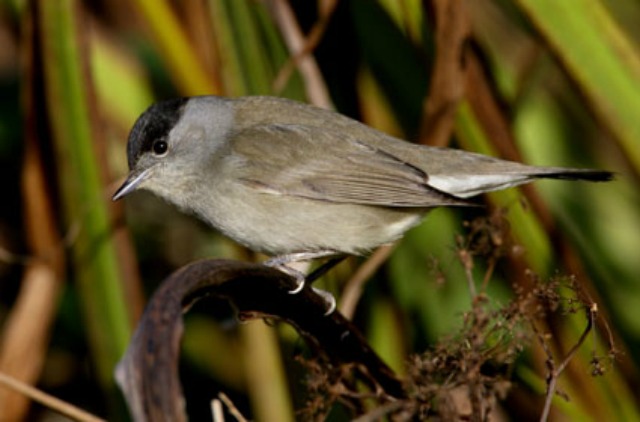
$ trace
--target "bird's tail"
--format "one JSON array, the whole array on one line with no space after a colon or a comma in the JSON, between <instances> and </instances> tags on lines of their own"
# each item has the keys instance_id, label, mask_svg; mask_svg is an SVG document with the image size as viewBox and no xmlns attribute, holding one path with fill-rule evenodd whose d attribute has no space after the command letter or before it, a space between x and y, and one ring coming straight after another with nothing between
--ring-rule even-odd
<instances>
[{"instance_id":1,"label":"bird's tail","mask_svg":"<svg viewBox=\"0 0 640 422\"><path fill-rule=\"evenodd\" d=\"M439 190L459 198L467 198L487 192L509 188L530 182L537 179L550 179L579 180L601 182L612 180L614 175L610 172L601 170L554 167L540 167L520 165L513 163L501 162L496 160L496 166L488 169L482 169L482 172L443 175L443 174L430 175L429 185Z\"/></svg>"},{"instance_id":2,"label":"bird's tail","mask_svg":"<svg viewBox=\"0 0 640 422\"><path fill-rule=\"evenodd\" d=\"M555 167L545 168L539 168L540 172L536 172L532 174L533 177L538 178L558 179L565 180L580 180L596 182L604 182L614 180L614 173L608 171L589 169L579 169Z\"/></svg>"}]
</instances>

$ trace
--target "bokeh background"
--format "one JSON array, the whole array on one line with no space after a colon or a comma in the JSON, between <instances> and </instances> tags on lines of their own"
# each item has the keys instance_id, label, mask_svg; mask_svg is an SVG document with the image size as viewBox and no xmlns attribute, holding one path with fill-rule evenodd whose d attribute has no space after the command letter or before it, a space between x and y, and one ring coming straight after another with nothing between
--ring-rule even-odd
<instances>
[{"instance_id":1,"label":"bokeh background","mask_svg":"<svg viewBox=\"0 0 640 422\"><path fill-rule=\"evenodd\" d=\"M174 269L203 256L261 260L143 191L113 205L110 197L127 172L125 148L128 132L138 115L154 101L177 96L266 94L284 96L331 108L412 142L453 146L530 163L608 169L616 172L616 181L605 184L545 182L484 197L486 210L437 210L393 248L375 253L361 295L352 296L353 278L366 259L350 259L320 283L334 293L388 364L402 375L409 355L425 351L445 335L457 332L470 305L469 288L456 253L456 237L469 231L463 222L502 208L508 221L511 248L493 269L492 261L478 258L474 270L479 286L488 271L487 295L496 306L508 301L515 285L530 285L558 275L573 275L587 297L599 306L599 318L588 339L560 378L559 387L570 399L554 398L552 420L640 420L638 363L640 355L640 4L634 0L204 0L176 1L154 0L1 0L0 11L0 371L107 419L126 420L124 404L113 382L112 369L123 353L148 295ZM210 400L223 390L245 415L261 420L291 420L304 401L304 369L294 363L303 343L290 327L256 322L238 325L229 309L203 302L187 315L181 375L192 420L206 419ZM545 392L545 352L534 340L509 370L514 387L499 406L502 420L538 420ZM583 313L550 317L539 329L553 334L550 347L559 360L575 344L586 323ZM59 420L46 408L0 386L0 420ZM602 376L593 377L591 359L611 352L611 338L617 353ZM328 419L345 420L341 411L334 411Z\"/></svg>"}]
</instances>

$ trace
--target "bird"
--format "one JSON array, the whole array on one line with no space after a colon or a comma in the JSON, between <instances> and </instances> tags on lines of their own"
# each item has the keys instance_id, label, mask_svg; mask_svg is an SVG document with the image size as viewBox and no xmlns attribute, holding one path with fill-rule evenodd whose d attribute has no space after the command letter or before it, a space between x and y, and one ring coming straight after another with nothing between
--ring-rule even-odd
<instances>
[{"instance_id":1,"label":"bird","mask_svg":"<svg viewBox=\"0 0 640 422\"><path fill-rule=\"evenodd\" d=\"M201 220L247 248L271 256L266 263L293 274L299 279L298 291L304 286L304 277L291 268L292 263L330 257L366 254L379 246L393 243L421 221L430 210L439 207L465 207L478 205L469 198L485 193L508 188L540 179L610 181L614 174L604 170L533 166L458 149L418 145L389 135L336 112L289 99L266 96L225 97L219 96L198 96L165 100L152 105L135 122L127 142L128 177L112 198L117 200L139 189L148 190Z\"/></svg>"}]
</instances>

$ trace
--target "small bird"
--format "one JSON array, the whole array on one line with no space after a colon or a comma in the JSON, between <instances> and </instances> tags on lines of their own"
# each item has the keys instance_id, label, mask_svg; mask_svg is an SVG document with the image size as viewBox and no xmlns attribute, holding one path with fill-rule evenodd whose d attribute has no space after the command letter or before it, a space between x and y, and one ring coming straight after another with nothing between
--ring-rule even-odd
<instances>
[{"instance_id":1,"label":"small bird","mask_svg":"<svg viewBox=\"0 0 640 422\"><path fill-rule=\"evenodd\" d=\"M393 242L421 221L428 211L436 207L476 205L466 198L522 184L541 178L596 181L611 181L612 173L601 170L530 166L454 149L417 145L393 137L338 113L283 98L256 96L234 98L202 96L168 100L152 105L139 117L129 136L127 150L130 174L112 198L117 200L139 188L148 190L199 218L249 249L272 256L268 263L290 272L287 264L324 257L366 253L379 246Z\"/></svg>"}]
</instances>

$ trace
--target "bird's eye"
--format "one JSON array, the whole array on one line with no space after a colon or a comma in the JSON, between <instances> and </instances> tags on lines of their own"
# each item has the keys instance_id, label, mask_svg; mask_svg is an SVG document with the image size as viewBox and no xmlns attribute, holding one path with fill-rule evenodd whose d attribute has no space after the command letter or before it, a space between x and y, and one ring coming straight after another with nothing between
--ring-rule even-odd
<instances>
[{"instance_id":1,"label":"bird's eye","mask_svg":"<svg viewBox=\"0 0 640 422\"><path fill-rule=\"evenodd\" d=\"M162 140L157 140L153 143L152 148L153 152L157 155L163 155L167 152L168 148L168 145L166 141Z\"/></svg>"}]
</instances>

